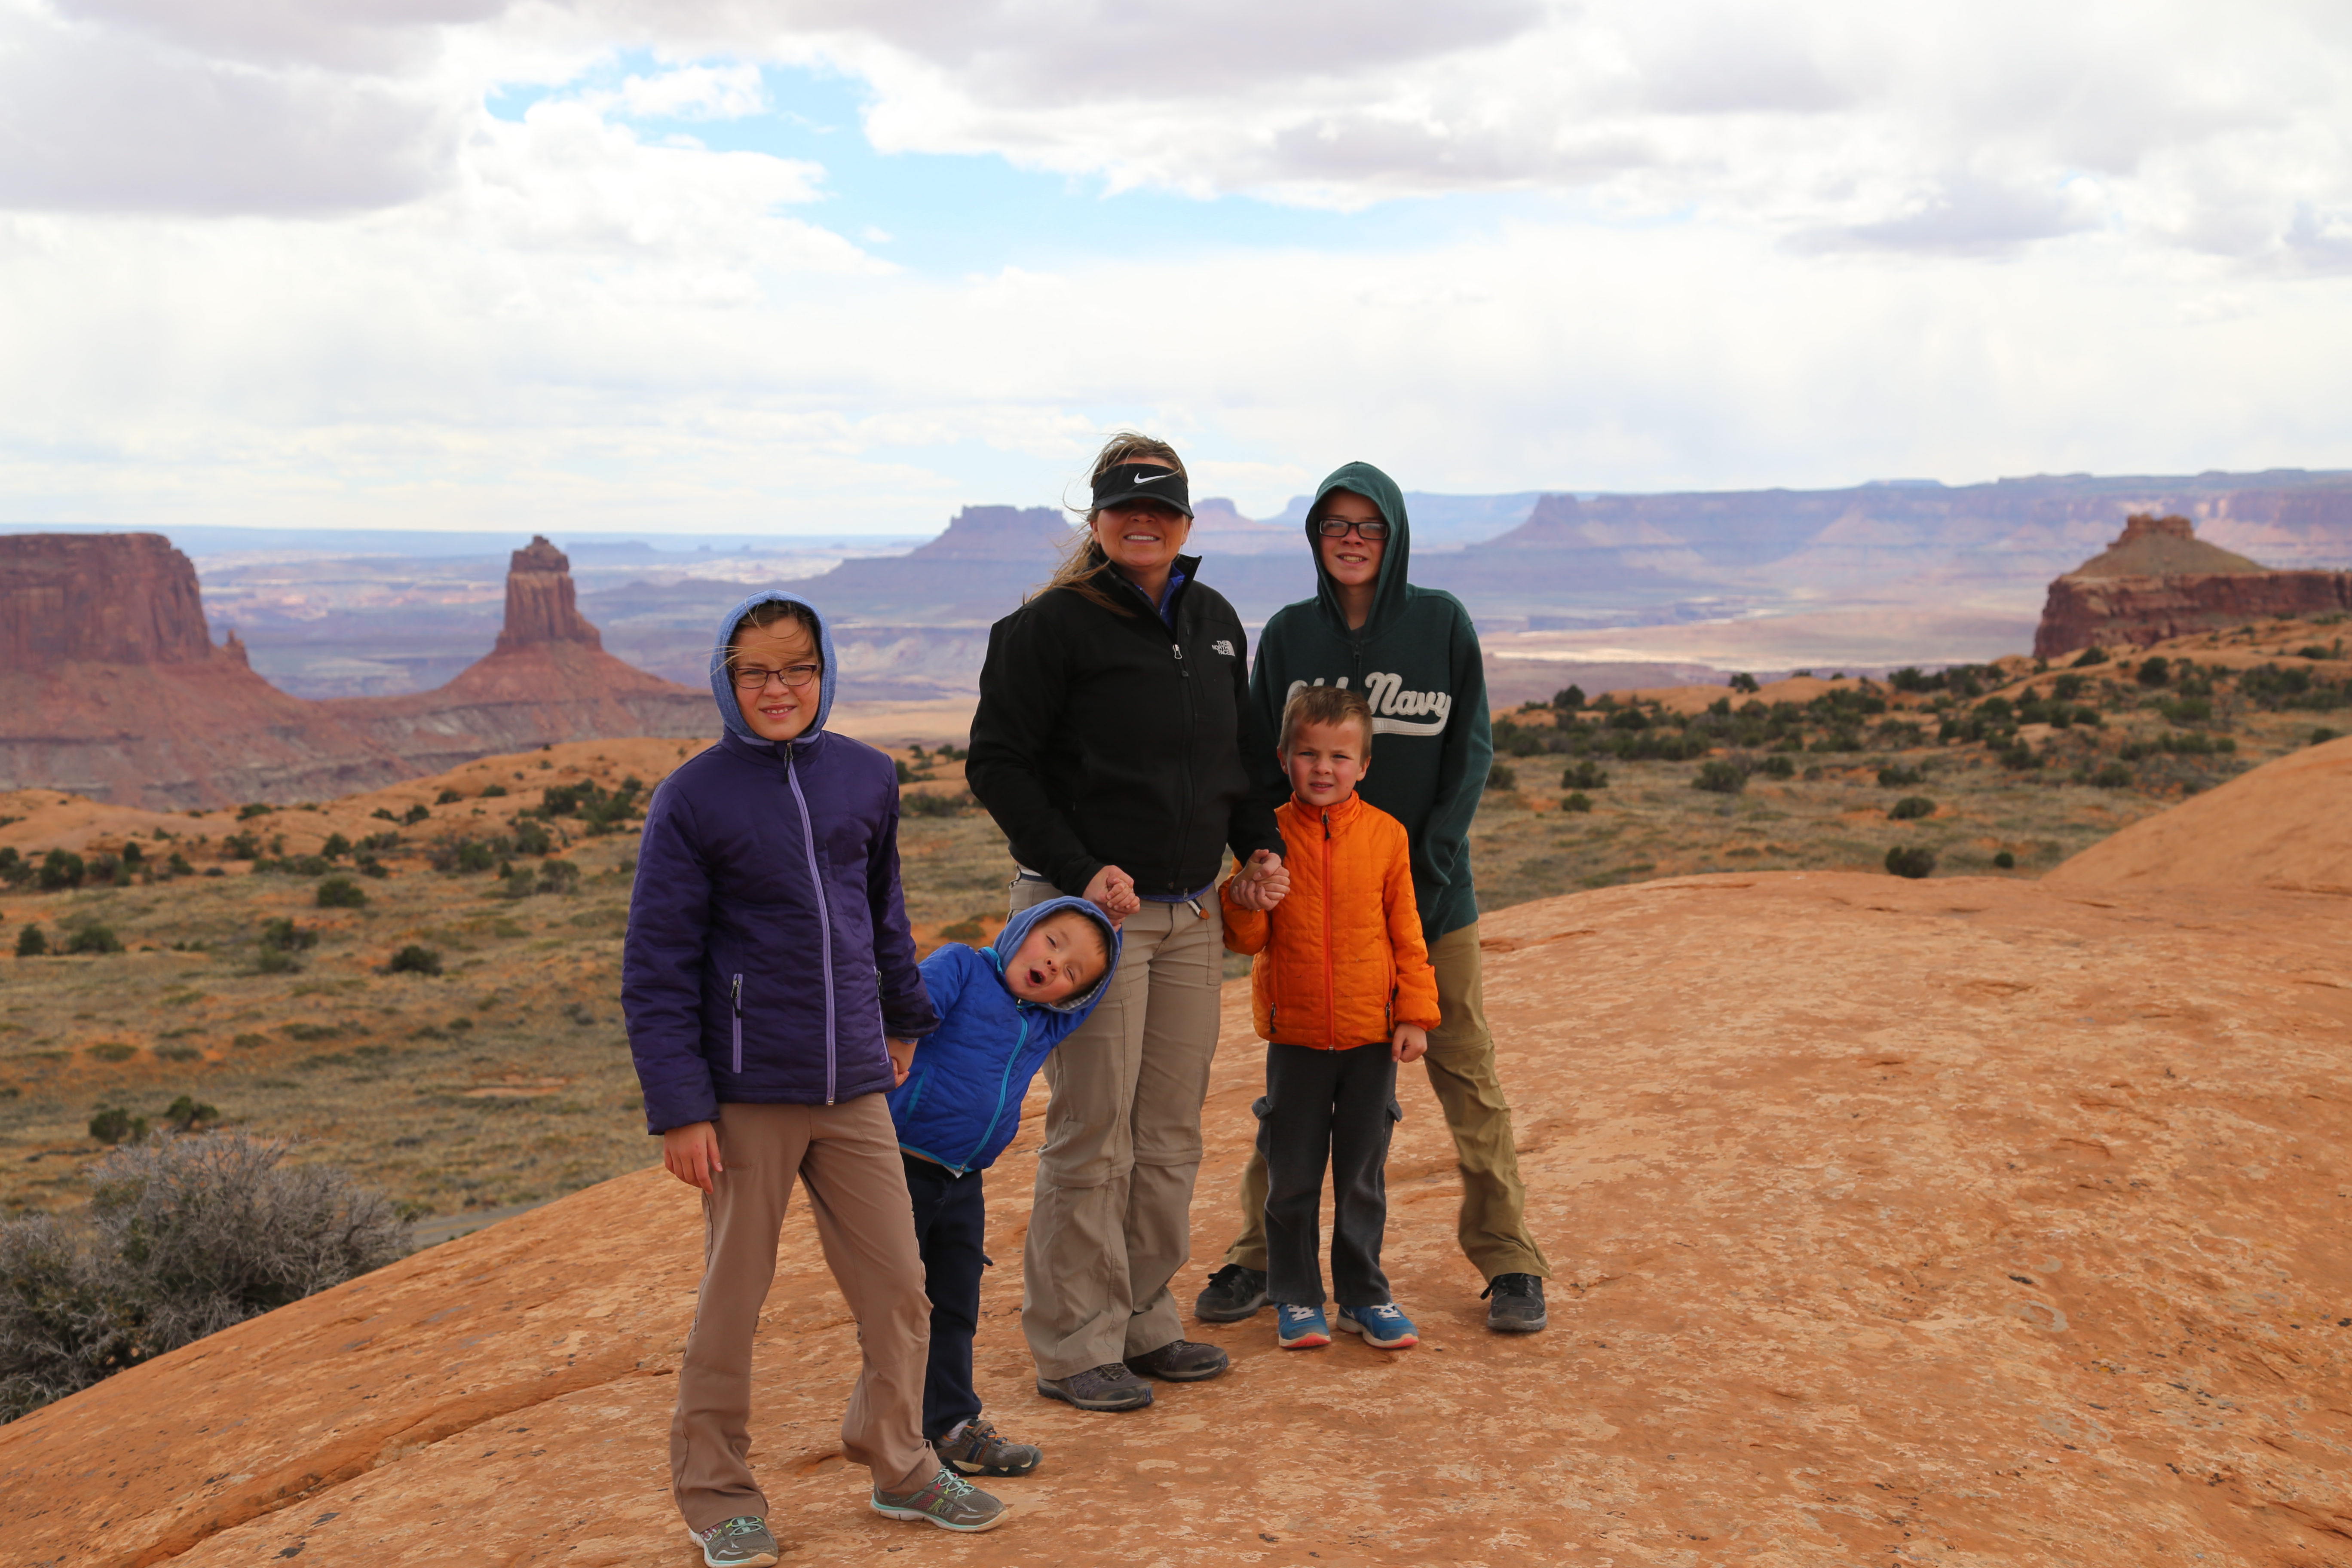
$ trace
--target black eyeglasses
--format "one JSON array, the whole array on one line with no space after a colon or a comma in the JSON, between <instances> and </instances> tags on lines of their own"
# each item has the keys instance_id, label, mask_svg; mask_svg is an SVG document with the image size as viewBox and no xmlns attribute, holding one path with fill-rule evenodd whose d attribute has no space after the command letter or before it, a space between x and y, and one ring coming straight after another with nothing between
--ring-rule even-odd
<instances>
[{"instance_id":1,"label":"black eyeglasses","mask_svg":"<svg viewBox=\"0 0 2352 1568\"><path fill-rule=\"evenodd\" d=\"M820 667L814 664L799 664L778 669L745 666L736 668L732 672L734 685L746 691L761 689L772 679L779 679L788 689L804 689L822 673Z\"/></svg>"},{"instance_id":2,"label":"black eyeglasses","mask_svg":"<svg viewBox=\"0 0 2352 1568\"><path fill-rule=\"evenodd\" d=\"M1389 535L1390 526L1385 521L1376 520L1360 521L1325 517L1316 523L1317 531L1322 537L1338 539L1345 536L1352 530L1366 542L1380 542Z\"/></svg>"}]
</instances>

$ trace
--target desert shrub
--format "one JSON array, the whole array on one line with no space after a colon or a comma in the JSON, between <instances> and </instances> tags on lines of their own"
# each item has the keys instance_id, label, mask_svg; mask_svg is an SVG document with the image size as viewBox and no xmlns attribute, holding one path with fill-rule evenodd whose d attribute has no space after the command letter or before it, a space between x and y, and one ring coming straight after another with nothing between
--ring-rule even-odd
<instances>
[{"instance_id":1,"label":"desert shrub","mask_svg":"<svg viewBox=\"0 0 2352 1568\"><path fill-rule=\"evenodd\" d=\"M265 947L288 952L305 950L315 947L319 939L317 930L301 928L290 918L279 918L265 922L259 939Z\"/></svg>"},{"instance_id":2,"label":"desert shrub","mask_svg":"<svg viewBox=\"0 0 2352 1568\"><path fill-rule=\"evenodd\" d=\"M1786 753L1777 752L1764 758L1759 763L1756 771L1766 776L1780 779L1792 778L1795 773L1795 766L1791 758Z\"/></svg>"},{"instance_id":3,"label":"desert shrub","mask_svg":"<svg viewBox=\"0 0 2352 1568\"><path fill-rule=\"evenodd\" d=\"M554 840L547 828L538 822L519 818L514 825L513 844L514 853L528 856L546 856L554 849Z\"/></svg>"},{"instance_id":4,"label":"desert shrub","mask_svg":"<svg viewBox=\"0 0 2352 1568\"><path fill-rule=\"evenodd\" d=\"M1693 787L1710 792L1729 795L1744 791L1747 774L1736 763L1717 760L1705 763L1692 779Z\"/></svg>"},{"instance_id":5,"label":"desert shrub","mask_svg":"<svg viewBox=\"0 0 2352 1568\"><path fill-rule=\"evenodd\" d=\"M636 797L646 790L642 781L634 775L625 776L615 789L607 791L592 780L546 789L535 815L545 820L575 814L584 822L591 836L610 832L643 813Z\"/></svg>"},{"instance_id":6,"label":"desert shrub","mask_svg":"<svg viewBox=\"0 0 2352 1568\"><path fill-rule=\"evenodd\" d=\"M0 1224L0 1422L13 1419L126 1368L389 1263L407 1250L407 1228L390 1201L328 1166L284 1167L285 1143L230 1132L193 1137L168 1133L145 1145L118 1148L94 1167L87 1246L66 1222L46 1215Z\"/></svg>"},{"instance_id":7,"label":"desert shrub","mask_svg":"<svg viewBox=\"0 0 2352 1568\"><path fill-rule=\"evenodd\" d=\"M255 802L243 805L239 809L237 819L241 822L271 814L274 808L266 804Z\"/></svg>"},{"instance_id":8,"label":"desert shrub","mask_svg":"<svg viewBox=\"0 0 2352 1568\"><path fill-rule=\"evenodd\" d=\"M1643 710L1634 706L1612 710L1604 721L1605 728L1614 731L1638 731L1650 728L1651 719Z\"/></svg>"},{"instance_id":9,"label":"desert shrub","mask_svg":"<svg viewBox=\"0 0 2352 1568\"><path fill-rule=\"evenodd\" d=\"M1887 814L1890 820L1911 820L1927 818L1932 816L1937 805L1931 798L1918 795L1901 797L1889 810Z\"/></svg>"},{"instance_id":10,"label":"desert shrub","mask_svg":"<svg viewBox=\"0 0 2352 1568\"><path fill-rule=\"evenodd\" d=\"M1593 810L1593 803L1590 796L1580 791L1565 795L1560 805L1564 812L1588 814Z\"/></svg>"},{"instance_id":11,"label":"desert shrub","mask_svg":"<svg viewBox=\"0 0 2352 1568\"><path fill-rule=\"evenodd\" d=\"M85 864L79 856L61 848L56 848L49 851L42 861L38 873L38 886L44 890L58 890L78 887L82 883L87 870Z\"/></svg>"},{"instance_id":12,"label":"desert shrub","mask_svg":"<svg viewBox=\"0 0 2352 1568\"><path fill-rule=\"evenodd\" d=\"M1753 675L1746 672L1740 672L1733 675L1727 684L1731 690L1748 694L1756 693L1761 689Z\"/></svg>"},{"instance_id":13,"label":"desert shrub","mask_svg":"<svg viewBox=\"0 0 2352 1568\"><path fill-rule=\"evenodd\" d=\"M413 826L429 819L431 813L429 808L421 803L412 805L396 821L407 826Z\"/></svg>"},{"instance_id":14,"label":"desert shrub","mask_svg":"<svg viewBox=\"0 0 2352 1568\"><path fill-rule=\"evenodd\" d=\"M1562 789L1576 790L1590 790L1608 787L1608 774L1594 761L1585 760L1570 766L1563 772L1561 782Z\"/></svg>"},{"instance_id":15,"label":"desert shrub","mask_svg":"<svg viewBox=\"0 0 2352 1568\"><path fill-rule=\"evenodd\" d=\"M2131 768L2120 762L2111 762L2101 766L2091 777L2089 782L2097 788L2113 789L2128 787L2133 784L2135 776Z\"/></svg>"},{"instance_id":16,"label":"desert shrub","mask_svg":"<svg viewBox=\"0 0 2352 1568\"><path fill-rule=\"evenodd\" d=\"M90 1056L101 1061L116 1064L125 1062L137 1054L137 1047L130 1043L116 1041L104 1041L90 1045L87 1049Z\"/></svg>"},{"instance_id":17,"label":"desert shrub","mask_svg":"<svg viewBox=\"0 0 2352 1568\"><path fill-rule=\"evenodd\" d=\"M1937 857L1933 850L1924 847L1898 846L1889 849L1885 860L1885 869L1892 874L1907 879L1925 879L1931 875L1937 864Z\"/></svg>"},{"instance_id":18,"label":"desert shrub","mask_svg":"<svg viewBox=\"0 0 2352 1568\"><path fill-rule=\"evenodd\" d=\"M1572 713L1580 710L1586 704L1586 695L1580 686L1571 685L1556 692L1550 705L1557 712Z\"/></svg>"},{"instance_id":19,"label":"desert shrub","mask_svg":"<svg viewBox=\"0 0 2352 1568\"><path fill-rule=\"evenodd\" d=\"M1945 684L1941 676L1929 676L1916 667L1906 667L1891 672L1887 678L1889 686L1895 690L1908 693L1919 693L1942 689Z\"/></svg>"},{"instance_id":20,"label":"desert shrub","mask_svg":"<svg viewBox=\"0 0 2352 1568\"><path fill-rule=\"evenodd\" d=\"M902 795L899 804L902 816L940 817L961 816L978 808L976 799L967 791L959 791L952 794L917 794Z\"/></svg>"},{"instance_id":21,"label":"desert shrub","mask_svg":"<svg viewBox=\"0 0 2352 1568\"><path fill-rule=\"evenodd\" d=\"M567 860L551 859L542 863L539 872L538 891L543 894L569 894L576 891L580 877L580 869L576 864Z\"/></svg>"},{"instance_id":22,"label":"desert shrub","mask_svg":"<svg viewBox=\"0 0 2352 1568\"><path fill-rule=\"evenodd\" d=\"M2045 759L2024 742L2019 741L1998 751L1996 756L2002 766L2016 771L2031 771L2042 768Z\"/></svg>"},{"instance_id":23,"label":"desert shrub","mask_svg":"<svg viewBox=\"0 0 2352 1568\"><path fill-rule=\"evenodd\" d=\"M1510 766L1497 758L1490 761L1490 767L1484 787L1490 791L1507 791L1516 788L1516 773Z\"/></svg>"},{"instance_id":24,"label":"desert shrub","mask_svg":"<svg viewBox=\"0 0 2352 1568\"><path fill-rule=\"evenodd\" d=\"M492 783L482 789L479 793L479 798L487 799L506 797L509 793L503 784Z\"/></svg>"},{"instance_id":25,"label":"desert shrub","mask_svg":"<svg viewBox=\"0 0 2352 1568\"><path fill-rule=\"evenodd\" d=\"M1880 787L1892 788L1916 785L1925 782L1921 768L1890 766L1880 768L1877 777Z\"/></svg>"},{"instance_id":26,"label":"desert shrub","mask_svg":"<svg viewBox=\"0 0 2352 1568\"><path fill-rule=\"evenodd\" d=\"M321 908L363 908L367 902L367 893L348 876L334 876L320 883L316 891L316 904Z\"/></svg>"},{"instance_id":27,"label":"desert shrub","mask_svg":"<svg viewBox=\"0 0 2352 1568\"><path fill-rule=\"evenodd\" d=\"M2014 868L2017 860L2013 853L2005 849L1995 853L1992 862L1996 868L2003 869Z\"/></svg>"},{"instance_id":28,"label":"desert shrub","mask_svg":"<svg viewBox=\"0 0 2352 1568\"><path fill-rule=\"evenodd\" d=\"M19 932L15 946L16 955L20 958L42 956L48 952L47 938L37 924L27 923Z\"/></svg>"},{"instance_id":29,"label":"desert shrub","mask_svg":"<svg viewBox=\"0 0 2352 1568\"><path fill-rule=\"evenodd\" d=\"M2059 675L2053 683L2052 696L2058 700L2071 703L2079 700L2087 685L2088 678L2076 674Z\"/></svg>"},{"instance_id":30,"label":"desert shrub","mask_svg":"<svg viewBox=\"0 0 2352 1568\"><path fill-rule=\"evenodd\" d=\"M908 762L903 759L894 759L894 768L896 782L902 786L914 781L915 775Z\"/></svg>"},{"instance_id":31,"label":"desert shrub","mask_svg":"<svg viewBox=\"0 0 2352 1568\"><path fill-rule=\"evenodd\" d=\"M1834 730L1811 744L1810 750L1818 753L1859 752L1864 748L1859 732L1851 729Z\"/></svg>"},{"instance_id":32,"label":"desert shrub","mask_svg":"<svg viewBox=\"0 0 2352 1568\"><path fill-rule=\"evenodd\" d=\"M263 851L258 837L249 830L223 836L222 844L223 858L255 860L260 858Z\"/></svg>"},{"instance_id":33,"label":"desert shrub","mask_svg":"<svg viewBox=\"0 0 2352 1568\"><path fill-rule=\"evenodd\" d=\"M184 1132L193 1130L198 1122L217 1121L220 1114L216 1107L197 1101L192 1096L183 1093L162 1114L163 1120L171 1124L174 1130Z\"/></svg>"},{"instance_id":34,"label":"desert shrub","mask_svg":"<svg viewBox=\"0 0 2352 1568\"><path fill-rule=\"evenodd\" d=\"M135 1116L123 1107L117 1106L101 1109L91 1119L88 1125L89 1135L95 1141L113 1145L142 1141L147 1133L149 1125L146 1118Z\"/></svg>"},{"instance_id":35,"label":"desert shrub","mask_svg":"<svg viewBox=\"0 0 2352 1568\"><path fill-rule=\"evenodd\" d=\"M2337 738L2338 732L2332 729L2325 727L2316 727L2310 733L2308 743L2314 745L2321 744Z\"/></svg>"},{"instance_id":36,"label":"desert shrub","mask_svg":"<svg viewBox=\"0 0 2352 1568\"><path fill-rule=\"evenodd\" d=\"M445 788L438 794L434 804L439 806L462 803L464 798L460 793L453 788Z\"/></svg>"},{"instance_id":37,"label":"desert shrub","mask_svg":"<svg viewBox=\"0 0 2352 1568\"><path fill-rule=\"evenodd\" d=\"M2069 667L2077 669L2095 667L2108 662L2109 657L2103 648L2095 646L2085 649Z\"/></svg>"},{"instance_id":38,"label":"desert shrub","mask_svg":"<svg viewBox=\"0 0 2352 1568\"><path fill-rule=\"evenodd\" d=\"M2305 646L2298 651L2298 657L2307 660L2326 660L2334 657L2330 649L2325 646L2314 644Z\"/></svg>"},{"instance_id":39,"label":"desert shrub","mask_svg":"<svg viewBox=\"0 0 2352 1568\"><path fill-rule=\"evenodd\" d=\"M386 972L395 973L412 973L423 975L438 975L442 971L442 961L439 952L416 944L409 944L397 951L388 962Z\"/></svg>"},{"instance_id":40,"label":"desert shrub","mask_svg":"<svg viewBox=\"0 0 2352 1568\"><path fill-rule=\"evenodd\" d=\"M123 952L122 944L110 926L93 923L79 927L68 937L63 951L68 954L101 954Z\"/></svg>"},{"instance_id":41,"label":"desert shrub","mask_svg":"<svg viewBox=\"0 0 2352 1568\"><path fill-rule=\"evenodd\" d=\"M2139 684L2152 688L2165 686L2172 677L2169 662L2163 656L2153 656L2143 662L2137 671L2136 678Z\"/></svg>"},{"instance_id":42,"label":"desert shrub","mask_svg":"<svg viewBox=\"0 0 2352 1568\"><path fill-rule=\"evenodd\" d=\"M175 878L193 876L195 869L182 851L174 849L169 857L165 866L165 871L168 877Z\"/></svg>"},{"instance_id":43,"label":"desert shrub","mask_svg":"<svg viewBox=\"0 0 2352 1568\"><path fill-rule=\"evenodd\" d=\"M331 860L341 858L352 850L352 845L346 836L337 832L329 836L320 847L320 855Z\"/></svg>"}]
</instances>

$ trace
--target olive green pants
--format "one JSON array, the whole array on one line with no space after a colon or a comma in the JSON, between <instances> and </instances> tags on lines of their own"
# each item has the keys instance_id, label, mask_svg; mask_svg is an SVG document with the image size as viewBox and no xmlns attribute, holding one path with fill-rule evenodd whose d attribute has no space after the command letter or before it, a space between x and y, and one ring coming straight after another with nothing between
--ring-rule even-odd
<instances>
[{"instance_id":1,"label":"olive green pants","mask_svg":"<svg viewBox=\"0 0 2352 1568\"><path fill-rule=\"evenodd\" d=\"M1464 1252L1485 1279L1513 1271L1549 1279L1550 1265L1525 1224L1526 1189L1518 1173L1510 1110L1498 1076L1494 1043L1484 1016L1478 929L1476 922L1439 938L1429 950L1437 982L1442 1023L1431 1034L1423 1066L1454 1142L1464 1189L1456 1232ZM1262 1271L1267 1268L1264 1209L1269 1184L1265 1156L1254 1151L1239 1189L1244 1227L1225 1253L1223 1262Z\"/></svg>"}]
</instances>

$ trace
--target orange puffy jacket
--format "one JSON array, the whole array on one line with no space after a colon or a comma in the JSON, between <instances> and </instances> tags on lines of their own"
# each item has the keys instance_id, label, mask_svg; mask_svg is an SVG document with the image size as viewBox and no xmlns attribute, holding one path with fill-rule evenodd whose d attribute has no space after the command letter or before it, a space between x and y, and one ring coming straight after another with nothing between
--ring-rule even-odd
<instances>
[{"instance_id":1,"label":"orange puffy jacket","mask_svg":"<svg viewBox=\"0 0 2352 1568\"><path fill-rule=\"evenodd\" d=\"M1390 1039L1398 1022L1434 1029L1440 1021L1435 977L1427 957L1412 889L1407 831L1398 820L1352 795L1328 810L1305 805L1295 797L1275 814L1285 843L1291 890L1272 913L1249 910L1232 902L1230 879L1222 895L1225 947L1235 952L1257 955L1253 969L1254 1014L1257 1032L1270 1042L1338 1050Z\"/></svg>"}]
</instances>

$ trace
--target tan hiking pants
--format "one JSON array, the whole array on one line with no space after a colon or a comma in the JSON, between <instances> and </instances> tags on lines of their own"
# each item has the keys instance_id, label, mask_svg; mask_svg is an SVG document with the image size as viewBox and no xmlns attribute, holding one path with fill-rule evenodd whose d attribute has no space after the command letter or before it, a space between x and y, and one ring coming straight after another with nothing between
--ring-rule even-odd
<instances>
[{"instance_id":1,"label":"tan hiking pants","mask_svg":"<svg viewBox=\"0 0 2352 1568\"><path fill-rule=\"evenodd\" d=\"M1484 1279L1517 1271L1549 1279L1550 1265L1525 1224L1526 1189L1518 1173L1510 1111L1498 1075L1493 1038L1485 1020L1477 923L1444 935L1429 948L1439 992L1441 1026L1431 1032L1424 1067L1454 1142L1464 1187L1456 1230L1461 1247ZM1240 1197L1244 1227L1222 1262L1258 1270L1266 1269L1264 1210L1268 1186L1265 1157L1255 1151L1241 1180Z\"/></svg>"},{"instance_id":2,"label":"tan hiking pants","mask_svg":"<svg viewBox=\"0 0 2352 1568\"><path fill-rule=\"evenodd\" d=\"M863 1363L842 1423L843 1451L849 1461L868 1467L877 1489L905 1491L928 1484L940 1464L919 1430L930 1315L901 1157L884 1094L876 1091L832 1106L725 1103L716 1122L723 1170L713 1177L715 1194L705 1194L706 1269L680 1372L670 1443L674 1496L688 1526L698 1531L739 1515L767 1517L768 1504L747 1463L754 1331L774 1274L780 1229L796 1175L803 1184L827 1263L856 1323Z\"/></svg>"},{"instance_id":3,"label":"tan hiking pants","mask_svg":"<svg viewBox=\"0 0 2352 1568\"><path fill-rule=\"evenodd\" d=\"M1084 1026L1062 1041L1045 1062L1050 1097L1024 1256L1024 1331L1041 1375L1053 1380L1146 1353L1181 1338L1181 1319L1170 1283L1189 1258L1189 1210L1202 1154L1201 1119L1218 1031L1223 958L1222 921L1213 895L1202 900L1205 919L1186 904L1147 903L1122 926L1122 956L1110 989ZM1061 895L1047 883L1024 879L1012 890L1014 911Z\"/></svg>"}]
</instances>

